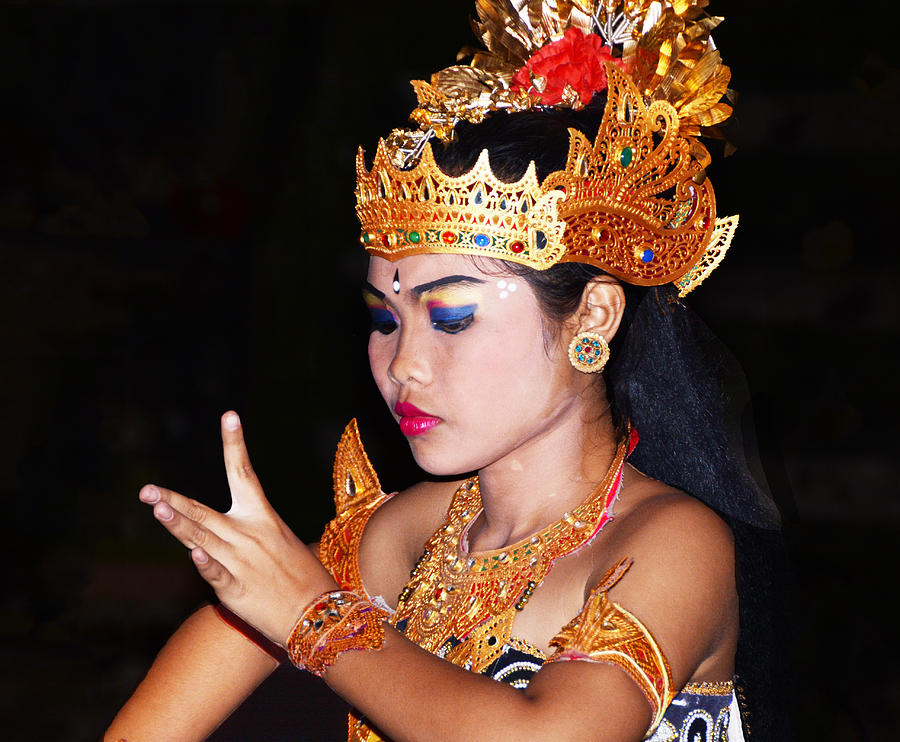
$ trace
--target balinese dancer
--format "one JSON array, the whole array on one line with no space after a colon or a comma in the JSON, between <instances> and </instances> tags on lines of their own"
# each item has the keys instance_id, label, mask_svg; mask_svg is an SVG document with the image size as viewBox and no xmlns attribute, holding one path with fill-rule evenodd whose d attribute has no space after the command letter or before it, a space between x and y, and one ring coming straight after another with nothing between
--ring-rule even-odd
<instances>
[{"instance_id":1,"label":"balinese dancer","mask_svg":"<svg viewBox=\"0 0 900 742\"><path fill-rule=\"evenodd\" d=\"M222 437L233 506L226 515L154 484L139 493L159 521L184 545L222 603L194 614L173 637L107 733L107 740L202 740L283 660L318 675L355 709L349 718L349 740L741 740L743 715L733 680L752 626L741 611L760 596L749 575L740 530L777 528L777 512L749 471L739 442L731 434L717 377L721 359L713 341L682 300L719 265L738 225L737 216L719 217L702 135L721 136L719 127L729 115L729 73L710 35L722 19L706 15L704 0L477 0L475 30L486 48L414 85L418 101L411 128L396 130L379 144L370 167L361 150L357 160L357 211L370 271L362 294L372 319L370 369L420 468L438 479L385 494L351 422L340 442L334 466L336 514L316 546L303 545L270 507L250 464L237 414L222 416Z\"/></svg>"}]
</instances>

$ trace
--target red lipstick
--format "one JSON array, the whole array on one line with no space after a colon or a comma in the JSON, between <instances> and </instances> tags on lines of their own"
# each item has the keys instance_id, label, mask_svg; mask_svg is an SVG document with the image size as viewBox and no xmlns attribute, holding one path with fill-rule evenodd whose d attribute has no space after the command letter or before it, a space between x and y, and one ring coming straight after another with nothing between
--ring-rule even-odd
<instances>
[{"instance_id":1,"label":"red lipstick","mask_svg":"<svg viewBox=\"0 0 900 742\"><path fill-rule=\"evenodd\" d=\"M394 412L400 416L399 424L402 433L407 436L415 436L423 434L437 425L441 422L440 418L429 414L421 410L414 405L408 402L396 402Z\"/></svg>"}]
</instances>

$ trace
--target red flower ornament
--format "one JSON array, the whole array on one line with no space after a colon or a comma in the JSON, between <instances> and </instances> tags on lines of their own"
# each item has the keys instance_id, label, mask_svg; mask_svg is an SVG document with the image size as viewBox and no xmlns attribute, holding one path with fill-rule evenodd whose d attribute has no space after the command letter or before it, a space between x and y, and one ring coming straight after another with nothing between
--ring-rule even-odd
<instances>
[{"instance_id":1,"label":"red flower ornament","mask_svg":"<svg viewBox=\"0 0 900 742\"><path fill-rule=\"evenodd\" d=\"M540 104L549 106L565 103L579 109L589 103L594 94L607 88L607 77L603 62L611 61L625 68L621 60L612 58L610 47L604 45L600 36L569 27L562 38L539 49L513 76L511 88L514 92L525 89Z\"/></svg>"}]
</instances>

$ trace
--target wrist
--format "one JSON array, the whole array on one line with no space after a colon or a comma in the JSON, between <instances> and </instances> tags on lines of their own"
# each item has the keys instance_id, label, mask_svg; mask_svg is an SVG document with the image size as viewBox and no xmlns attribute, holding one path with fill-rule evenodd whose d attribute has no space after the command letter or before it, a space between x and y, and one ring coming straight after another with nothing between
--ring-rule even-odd
<instances>
[{"instance_id":1,"label":"wrist","mask_svg":"<svg viewBox=\"0 0 900 742\"><path fill-rule=\"evenodd\" d=\"M274 642L234 613L223 604L219 603L212 608L220 620L271 657L279 663L285 662L286 656L284 648Z\"/></svg>"},{"instance_id":2,"label":"wrist","mask_svg":"<svg viewBox=\"0 0 900 742\"><path fill-rule=\"evenodd\" d=\"M289 658L298 668L308 670L320 678L344 651L364 650L373 651L380 649L384 641L384 621L390 616L387 611L354 592L338 590L331 590L320 595L305 607L286 642L286 650Z\"/></svg>"}]
</instances>

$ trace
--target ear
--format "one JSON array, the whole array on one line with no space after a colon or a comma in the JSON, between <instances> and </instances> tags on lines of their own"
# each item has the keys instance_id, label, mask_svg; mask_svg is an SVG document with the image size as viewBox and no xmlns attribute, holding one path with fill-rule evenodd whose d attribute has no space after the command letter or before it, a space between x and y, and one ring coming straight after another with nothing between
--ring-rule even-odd
<instances>
[{"instance_id":1,"label":"ear","mask_svg":"<svg viewBox=\"0 0 900 742\"><path fill-rule=\"evenodd\" d=\"M593 279L585 286L580 304L573 317L573 334L590 331L598 333L609 342L616 333L620 324L625 306L625 296L620 282L611 276L601 275Z\"/></svg>"}]
</instances>

